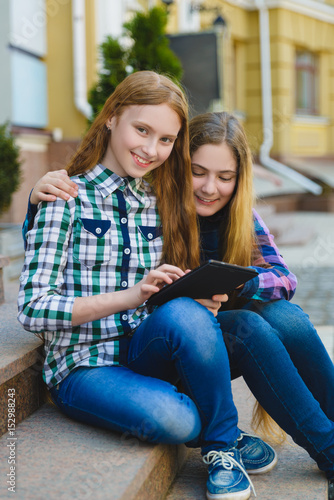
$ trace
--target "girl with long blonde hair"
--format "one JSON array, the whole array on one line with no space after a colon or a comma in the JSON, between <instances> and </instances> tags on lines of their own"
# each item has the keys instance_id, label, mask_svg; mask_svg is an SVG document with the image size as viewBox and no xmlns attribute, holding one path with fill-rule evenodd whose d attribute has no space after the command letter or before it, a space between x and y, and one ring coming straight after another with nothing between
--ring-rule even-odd
<instances>
[{"instance_id":1,"label":"girl with long blonde hair","mask_svg":"<svg viewBox=\"0 0 334 500\"><path fill-rule=\"evenodd\" d=\"M266 435L273 433L276 439L286 432L301 446L306 449L330 481L329 498L333 499L334 455L334 366L313 325L300 307L290 302L296 287L296 278L289 270L265 224L253 207L252 168L252 158L245 131L236 117L224 112L199 115L191 120L189 126L194 196L200 226L201 260L218 259L230 263L253 267L259 275L236 289L217 315L229 356L232 378L242 375L258 402L254 414L254 426L262 429Z\"/></svg>"}]
</instances>

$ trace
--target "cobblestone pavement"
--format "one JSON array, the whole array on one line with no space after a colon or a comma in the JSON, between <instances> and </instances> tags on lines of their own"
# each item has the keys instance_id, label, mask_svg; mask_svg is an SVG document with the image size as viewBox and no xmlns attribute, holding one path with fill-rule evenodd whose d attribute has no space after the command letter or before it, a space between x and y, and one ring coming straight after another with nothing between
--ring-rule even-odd
<instances>
[{"instance_id":1,"label":"cobblestone pavement","mask_svg":"<svg viewBox=\"0 0 334 500\"><path fill-rule=\"evenodd\" d=\"M298 283L297 289L292 301L300 306L309 315L312 322L315 326L334 325L334 213L312 212L279 213L281 229L275 241L289 268L297 277ZM271 231L275 226L275 218L266 217L265 221ZM283 244L284 236L289 233L291 244Z\"/></svg>"},{"instance_id":2,"label":"cobblestone pavement","mask_svg":"<svg viewBox=\"0 0 334 500\"><path fill-rule=\"evenodd\" d=\"M334 325L334 267L317 267L306 269L302 266L290 266L291 271L298 277L298 284L297 289L292 301L300 306L310 317L311 322L316 326L329 325Z\"/></svg>"}]
</instances>

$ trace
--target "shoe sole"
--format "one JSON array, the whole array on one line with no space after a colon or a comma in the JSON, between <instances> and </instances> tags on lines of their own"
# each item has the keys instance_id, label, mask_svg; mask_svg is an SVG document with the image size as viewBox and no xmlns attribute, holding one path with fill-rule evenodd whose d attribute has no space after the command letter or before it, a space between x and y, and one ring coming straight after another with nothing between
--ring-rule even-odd
<instances>
[{"instance_id":1,"label":"shoe sole","mask_svg":"<svg viewBox=\"0 0 334 500\"><path fill-rule=\"evenodd\" d=\"M249 499L251 495L251 491L250 487L246 490L238 492L230 493L213 494L207 491L206 495L208 500L245 500Z\"/></svg>"},{"instance_id":2,"label":"shoe sole","mask_svg":"<svg viewBox=\"0 0 334 500\"><path fill-rule=\"evenodd\" d=\"M277 465L278 459L276 452L273 460L271 463L264 467L259 469L253 469L255 470L250 469L246 469L246 472L249 474L254 474L252 475L258 474L262 474L266 473L270 471Z\"/></svg>"}]
</instances>

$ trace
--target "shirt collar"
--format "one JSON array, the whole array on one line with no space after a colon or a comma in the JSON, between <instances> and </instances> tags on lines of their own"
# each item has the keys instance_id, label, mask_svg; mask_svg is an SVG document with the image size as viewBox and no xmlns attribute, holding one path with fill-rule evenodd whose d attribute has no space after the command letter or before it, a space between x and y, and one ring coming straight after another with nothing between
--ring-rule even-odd
<instances>
[{"instance_id":1,"label":"shirt collar","mask_svg":"<svg viewBox=\"0 0 334 500\"><path fill-rule=\"evenodd\" d=\"M142 178L133 178L129 177L125 179L125 181L126 185L139 202L145 205L150 204L147 197L148 195L153 193L153 189L152 188L148 182Z\"/></svg>"},{"instance_id":2,"label":"shirt collar","mask_svg":"<svg viewBox=\"0 0 334 500\"><path fill-rule=\"evenodd\" d=\"M143 178L121 177L119 176L108 169L101 164L98 164L92 169L88 171L84 174L84 177L99 190L103 198L106 198L118 189L124 191L127 187L137 199L140 202L145 204L147 201L146 197L149 192L153 192L151 187Z\"/></svg>"}]
</instances>

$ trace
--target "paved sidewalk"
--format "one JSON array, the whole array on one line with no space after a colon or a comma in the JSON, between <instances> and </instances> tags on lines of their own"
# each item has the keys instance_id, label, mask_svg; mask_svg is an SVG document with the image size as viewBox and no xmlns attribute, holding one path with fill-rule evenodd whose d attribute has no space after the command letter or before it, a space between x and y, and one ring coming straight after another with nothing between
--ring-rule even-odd
<instances>
[{"instance_id":1,"label":"paved sidewalk","mask_svg":"<svg viewBox=\"0 0 334 500\"><path fill-rule=\"evenodd\" d=\"M302 244L285 245L280 243L280 238L275 239L282 255L288 266L298 279L298 286L292 302L299 304L310 316L311 321L317 326L334 325L334 289L333 285L334 279L334 213L314 212L279 213L280 221L285 218L292 231L296 229L299 233L304 234L311 232L311 236ZM263 217L269 228L271 230L275 222L275 215Z\"/></svg>"},{"instance_id":2,"label":"paved sidewalk","mask_svg":"<svg viewBox=\"0 0 334 500\"><path fill-rule=\"evenodd\" d=\"M262 500L327 500L327 482L324 476L318 469L316 465L302 448L298 447L290 440L282 446L273 445L278 455L278 464L272 471L266 474L256 476L252 475L251 479L255 488L257 499ZM201 459L200 453L197 449L191 451L187 461L167 495L166 500L205 500L207 472L207 468ZM245 431L252 432L250 428L251 414L254 398L241 378L232 382L234 398L239 414L239 427ZM250 499L255 499L253 494Z\"/></svg>"}]
</instances>

